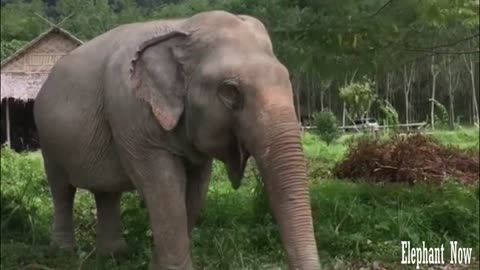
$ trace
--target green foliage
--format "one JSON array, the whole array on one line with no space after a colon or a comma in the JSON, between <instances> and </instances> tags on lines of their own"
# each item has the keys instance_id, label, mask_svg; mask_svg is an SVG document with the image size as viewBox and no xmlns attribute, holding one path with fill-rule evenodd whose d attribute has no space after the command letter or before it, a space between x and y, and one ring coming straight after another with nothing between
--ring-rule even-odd
<instances>
[{"instance_id":1,"label":"green foliage","mask_svg":"<svg viewBox=\"0 0 480 270\"><path fill-rule=\"evenodd\" d=\"M22 40L31 40L41 33L43 31L47 29L48 25L41 19L34 14L44 15L44 5L42 0L32 0L31 2L18 1L1 7L1 41Z\"/></svg>"},{"instance_id":2,"label":"green foliage","mask_svg":"<svg viewBox=\"0 0 480 270\"><path fill-rule=\"evenodd\" d=\"M113 11L107 0L62 0L57 3L57 12L63 17L74 15L66 21L63 26L82 39L90 39L116 26L116 15Z\"/></svg>"},{"instance_id":3,"label":"green foliage","mask_svg":"<svg viewBox=\"0 0 480 270\"><path fill-rule=\"evenodd\" d=\"M305 132L302 137L302 142L305 154L308 159L312 159L319 160L326 163L333 164L342 158L346 150L346 146L340 143L328 145L322 140L315 133ZM338 141L340 141L344 138L339 138Z\"/></svg>"},{"instance_id":4,"label":"green foliage","mask_svg":"<svg viewBox=\"0 0 480 270\"><path fill-rule=\"evenodd\" d=\"M428 239L433 247L457 238L466 245L476 246L478 239L478 198L474 187L470 190L453 183L443 187L422 186L418 185L412 188L400 185L387 185L356 184L334 181L323 181L311 188L313 212L318 214L314 220L318 236L329 257L341 256L362 258L369 261L377 259L388 260L398 260L401 251L398 247L400 240L409 240L416 245L421 244L422 240Z\"/></svg>"},{"instance_id":5,"label":"green foliage","mask_svg":"<svg viewBox=\"0 0 480 270\"><path fill-rule=\"evenodd\" d=\"M16 39L9 41L3 41L3 39L0 43L0 61L2 61L7 57L12 54L26 44L26 42L25 41L15 40Z\"/></svg>"},{"instance_id":6,"label":"green foliage","mask_svg":"<svg viewBox=\"0 0 480 270\"><path fill-rule=\"evenodd\" d=\"M8 235L2 234L2 239L21 239L33 245L39 241L43 241L47 238L46 229L46 222L51 211L51 203L46 196L41 197L32 195L38 193L49 194L48 186L44 178L43 168L39 160L31 157L26 154L15 154L12 150L7 150L2 147L1 154L1 228L2 232L9 231Z\"/></svg>"},{"instance_id":7,"label":"green foliage","mask_svg":"<svg viewBox=\"0 0 480 270\"><path fill-rule=\"evenodd\" d=\"M339 137L339 133L337 125L337 120L335 116L332 112L328 111L324 111L322 112L318 112L313 115L313 122L316 128L316 131L319 135L321 139L325 141L328 145L332 142Z\"/></svg>"},{"instance_id":8,"label":"green foliage","mask_svg":"<svg viewBox=\"0 0 480 270\"><path fill-rule=\"evenodd\" d=\"M311 181L315 181L323 179L329 179L333 177L333 169L336 163L341 160L346 150L345 146L341 143L337 143L328 145L325 141L321 140L320 137L313 133L305 132L302 137L302 142L305 154L307 158L307 164L309 180Z\"/></svg>"},{"instance_id":9,"label":"green foliage","mask_svg":"<svg viewBox=\"0 0 480 270\"><path fill-rule=\"evenodd\" d=\"M438 101L433 99L434 105L436 109L434 117L435 126L441 129L448 127L449 123L449 117L448 112L446 107ZM432 102L432 99L429 100Z\"/></svg>"},{"instance_id":10,"label":"green foliage","mask_svg":"<svg viewBox=\"0 0 480 270\"><path fill-rule=\"evenodd\" d=\"M479 128L461 128L455 131L447 130L437 130L433 131L433 136L439 140L442 143L446 145L454 145L466 150L470 150L474 153L479 153L479 144L480 140L479 135Z\"/></svg>"},{"instance_id":11,"label":"green foliage","mask_svg":"<svg viewBox=\"0 0 480 270\"><path fill-rule=\"evenodd\" d=\"M373 82L365 78L360 82L355 82L348 85L344 87L340 88L340 96L346 103L350 115L352 119L357 119L365 117L368 113L372 104L377 97L375 93L374 86Z\"/></svg>"},{"instance_id":12,"label":"green foliage","mask_svg":"<svg viewBox=\"0 0 480 270\"><path fill-rule=\"evenodd\" d=\"M57 23L68 16L74 15L61 25L84 40L88 40L119 24L156 19L188 16L201 11L219 9L256 16L265 23L272 37L274 48L281 61L287 64L292 73L316 73L335 80L343 80L346 73L358 70L359 76L368 75L372 77L375 70L390 69L391 64L411 56L413 52L400 50L391 44L401 44L407 47L426 47L441 43L447 44L472 33L478 28L478 4L473 0L452 1L432 0L419 2L414 0L393 1L384 9L376 15L377 10L386 3L382 0L359 1L351 0L340 1L332 0L319 1L256 0L164 0L160 1L140 0L63 0L47 1L53 5L47 6L40 0L31 1L7 1L2 7L2 40L30 40L49 26L33 13L38 13Z\"/></svg>"},{"instance_id":13,"label":"green foliage","mask_svg":"<svg viewBox=\"0 0 480 270\"><path fill-rule=\"evenodd\" d=\"M380 109L383 115L383 124L386 125L386 124L391 125L396 129L397 125L401 124L400 123L399 116L397 111L393 106L391 103L386 100L382 101L380 101Z\"/></svg>"}]
</instances>

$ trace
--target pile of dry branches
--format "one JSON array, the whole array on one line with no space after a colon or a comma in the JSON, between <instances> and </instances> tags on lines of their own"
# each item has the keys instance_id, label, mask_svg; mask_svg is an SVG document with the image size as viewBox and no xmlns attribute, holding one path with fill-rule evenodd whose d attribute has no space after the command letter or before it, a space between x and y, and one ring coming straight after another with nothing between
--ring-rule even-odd
<instances>
[{"instance_id":1,"label":"pile of dry branches","mask_svg":"<svg viewBox=\"0 0 480 270\"><path fill-rule=\"evenodd\" d=\"M357 141L350 146L350 150L343 161L338 164L335 169L336 176L340 178L358 179L362 179L366 181L383 182L406 182L410 183L423 182L430 182L441 183L448 179L452 179L467 184L477 183L479 179L479 158L478 153L468 153L455 147L447 146L441 144L431 137L426 136L419 134L409 136L396 136L384 141L363 139Z\"/></svg>"}]
</instances>

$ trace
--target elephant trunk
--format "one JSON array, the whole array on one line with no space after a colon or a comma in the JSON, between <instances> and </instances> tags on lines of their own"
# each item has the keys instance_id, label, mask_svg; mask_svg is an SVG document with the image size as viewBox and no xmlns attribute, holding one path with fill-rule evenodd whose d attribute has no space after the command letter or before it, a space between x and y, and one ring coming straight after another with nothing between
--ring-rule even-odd
<instances>
[{"instance_id":1,"label":"elephant trunk","mask_svg":"<svg viewBox=\"0 0 480 270\"><path fill-rule=\"evenodd\" d=\"M270 110L264 114L263 120L259 120L258 125L266 125L257 129L265 132L258 136L253 145L251 152L255 159L260 171L269 199L270 205L276 220L279 225L283 244L287 252L289 264L289 269L308 270L319 270L320 266L314 234L309 195L307 183L305 159L301 143L300 130L293 108L278 107Z\"/></svg>"}]
</instances>

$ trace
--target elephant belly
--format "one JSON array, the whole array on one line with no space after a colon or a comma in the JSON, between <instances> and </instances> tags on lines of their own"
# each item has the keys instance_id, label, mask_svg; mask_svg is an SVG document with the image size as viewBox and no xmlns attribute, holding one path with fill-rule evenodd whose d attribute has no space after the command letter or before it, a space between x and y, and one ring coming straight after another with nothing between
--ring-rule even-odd
<instances>
[{"instance_id":1,"label":"elephant belly","mask_svg":"<svg viewBox=\"0 0 480 270\"><path fill-rule=\"evenodd\" d=\"M41 141L41 147L44 157L64 171L66 172L68 179L64 179L75 187L89 190L93 192L120 192L135 189L126 173L115 150L115 146L107 129L99 127L101 125L94 125L97 129L91 128L87 125L83 125L83 132L75 130L62 129L62 132L54 131L50 131Z\"/></svg>"},{"instance_id":2,"label":"elephant belly","mask_svg":"<svg viewBox=\"0 0 480 270\"><path fill-rule=\"evenodd\" d=\"M69 170L70 172L69 179L72 185L76 187L89 190L95 192L120 192L133 190L134 186L125 172L120 162L120 161L112 147L110 146L105 155L97 159L89 157L91 155L85 155L84 159L81 166L75 166L75 163Z\"/></svg>"}]
</instances>

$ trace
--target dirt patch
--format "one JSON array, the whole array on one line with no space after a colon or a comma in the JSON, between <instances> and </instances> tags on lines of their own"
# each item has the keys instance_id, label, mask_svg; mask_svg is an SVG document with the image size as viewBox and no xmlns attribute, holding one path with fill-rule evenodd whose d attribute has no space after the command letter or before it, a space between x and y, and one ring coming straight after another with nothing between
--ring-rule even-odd
<instances>
[{"instance_id":1,"label":"dirt patch","mask_svg":"<svg viewBox=\"0 0 480 270\"><path fill-rule=\"evenodd\" d=\"M442 145L432 137L419 134L408 136L395 136L386 140L361 139L350 145L349 151L344 159L337 164L334 170L336 176L340 178L359 179L377 182L406 182L410 183L423 182L430 182L441 183L448 179L453 179L465 184L471 184L478 183L479 177L479 155L477 151L465 151L455 147Z\"/></svg>"}]
</instances>

